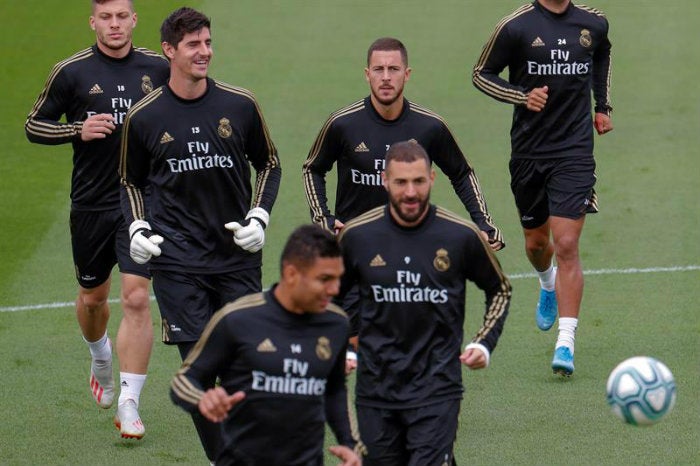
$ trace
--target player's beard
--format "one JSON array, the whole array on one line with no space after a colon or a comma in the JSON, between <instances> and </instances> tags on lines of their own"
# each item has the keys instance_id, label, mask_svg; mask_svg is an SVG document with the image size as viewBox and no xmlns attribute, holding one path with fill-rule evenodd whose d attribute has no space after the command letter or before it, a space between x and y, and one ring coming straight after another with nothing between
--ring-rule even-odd
<instances>
[{"instance_id":1,"label":"player's beard","mask_svg":"<svg viewBox=\"0 0 700 466\"><path fill-rule=\"evenodd\" d=\"M385 106L390 106L398 100L403 97L403 91L404 87L403 82L399 88L395 87L394 90L395 93L391 96L387 98L380 96L381 88L376 91L372 88L372 93L376 101Z\"/></svg>"},{"instance_id":2,"label":"player's beard","mask_svg":"<svg viewBox=\"0 0 700 466\"><path fill-rule=\"evenodd\" d=\"M416 198L419 204L417 209L409 211L402 209L404 203L406 199L399 199L389 196L389 201L393 211L398 218L403 222L409 224L413 224L420 220L426 212L429 207L430 195L428 194L423 198ZM411 201L414 199L407 199Z\"/></svg>"}]
</instances>

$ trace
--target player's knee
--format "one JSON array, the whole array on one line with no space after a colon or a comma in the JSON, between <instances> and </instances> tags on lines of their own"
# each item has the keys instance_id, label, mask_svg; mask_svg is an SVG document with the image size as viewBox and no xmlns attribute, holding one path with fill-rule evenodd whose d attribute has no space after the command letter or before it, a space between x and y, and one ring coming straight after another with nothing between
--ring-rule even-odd
<instances>
[{"instance_id":1,"label":"player's knee","mask_svg":"<svg viewBox=\"0 0 700 466\"><path fill-rule=\"evenodd\" d=\"M100 312L107 305L108 293L106 292L95 291L91 292L85 292L81 291L78 296L78 306L83 308L86 311L90 313Z\"/></svg>"},{"instance_id":2,"label":"player's knee","mask_svg":"<svg viewBox=\"0 0 700 466\"><path fill-rule=\"evenodd\" d=\"M578 250L579 244L578 237L574 235L565 235L555 241L555 249L558 262L565 261L578 260Z\"/></svg>"},{"instance_id":3,"label":"player's knee","mask_svg":"<svg viewBox=\"0 0 700 466\"><path fill-rule=\"evenodd\" d=\"M148 314L149 310L149 301L150 299L148 289L147 287L131 287L127 289L123 289L121 297L122 305L125 312L132 313L143 313Z\"/></svg>"},{"instance_id":4,"label":"player's knee","mask_svg":"<svg viewBox=\"0 0 700 466\"><path fill-rule=\"evenodd\" d=\"M525 247L528 255L539 255L544 253L548 249L549 245L549 239L546 237L532 237L527 239Z\"/></svg>"}]
</instances>

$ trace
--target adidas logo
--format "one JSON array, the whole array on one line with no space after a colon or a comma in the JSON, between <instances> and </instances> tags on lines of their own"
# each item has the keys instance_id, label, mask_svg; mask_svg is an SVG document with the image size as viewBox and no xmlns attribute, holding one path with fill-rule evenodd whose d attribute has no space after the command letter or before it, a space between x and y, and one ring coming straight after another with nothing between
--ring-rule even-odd
<instances>
[{"instance_id":1,"label":"adidas logo","mask_svg":"<svg viewBox=\"0 0 700 466\"><path fill-rule=\"evenodd\" d=\"M121 387L129 387L129 385L127 381L125 380L121 382Z\"/></svg>"},{"instance_id":2,"label":"adidas logo","mask_svg":"<svg viewBox=\"0 0 700 466\"><path fill-rule=\"evenodd\" d=\"M545 44L539 36L531 43L531 47L541 47L545 46Z\"/></svg>"},{"instance_id":3,"label":"adidas logo","mask_svg":"<svg viewBox=\"0 0 700 466\"><path fill-rule=\"evenodd\" d=\"M370 262L370 267L375 267L386 266L386 263L383 259L378 253Z\"/></svg>"},{"instance_id":4,"label":"adidas logo","mask_svg":"<svg viewBox=\"0 0 700 466\"><path fill-rule=\"evenodd\" d=\"M165 132L164 132L160 140L160 143L163 144L170 142L172 142L174 139L167 131Z\"/></svg>"},{"instance_id":5,"label":"adidas logo","mask_svg":"<svg viewBox=\"0 0 700 466\"><path fill-rule=\"evenodd\" d=\"M265 340L260 343L257 347L257 351L260 352L275 352L278 350L277 349L268 337Z\"/></svg>"},{"instance_id":6,"label":"adidas logo","mask_svg":"<svg viewBox=\"0 0 700 466\"><path fill-rule=\"evenodd\" d=\"M103 91L99 85L100 84L94 84L92 88L88 91L90 95L101 94L103 93Z\"/></svg>"},{"instance_id":7,"label":"adidas logo","mask_svg":"<svg viewBox=\"0 0 700 466\"><path fill-rule=\"evenodd\" d=\"M369 149L364 142L361 142L354 150L354 152L369 152Z\"/></svg>"}]
</instances>

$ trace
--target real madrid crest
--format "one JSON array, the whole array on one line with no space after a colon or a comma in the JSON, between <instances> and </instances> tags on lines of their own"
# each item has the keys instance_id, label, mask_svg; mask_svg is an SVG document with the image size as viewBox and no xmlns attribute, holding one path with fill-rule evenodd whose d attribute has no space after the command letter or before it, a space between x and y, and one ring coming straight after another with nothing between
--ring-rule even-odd
<instances>
[{"instance_id":1,"label":"real madrid crest","mask_svg":"<svg viewBox=\"0 0 700 466\"><path fill-rule=\"evenodd\" d=\"M590 34L590 31L586 29L582 29L580 34L579 41L579 42L583 47L588 48L592 45L592 38Z\"/></svg>"},{"instance_id":2,"label":"real madrid crest","mask_svg":"<svg viewBox=\"0 0 700 466\"><path fill-rule=\"evenodd\" d=\"M436 255L433 261L433 266L434 264L435 269L441 272L444 272L448 270L450 266L450 260L448 256L448 251L442 248L441 248L436 251Z\"/></svg>"},{"instance_id":3,"label":"real madrid crest","mask_svg":"<svg viewBox=\"0 0 700 466\"><path fill-rule=\"evenodd\" d=\"M315 350L317 357L321 360L326 361L330 359L332 355L332 352L329 339L325 337L319 337L317 343Z\"/></svg>"},{"instance_id":4,"label":"real madrid crest","mask_svg":"<svg viewBox=\"0 0 700 466\"><path fill-rule=\"evenodd\" d=\"M141 88L145 95L153 91L154 87L150 77L147 75L143 75L142 78Z\"/></svg>"},{"instance_id":5,"label":"real madrid crest","mask_svg":"<svg viewBox=\"0 0 700 466\"><path fill-rule=\"evenodd\" d=\"M220 119L219 124L218 130L218 134L220 137L225 139L231 137L232 133L232 128L230 125L230 120L224 117Z\"/></svg>"}]
</instances>

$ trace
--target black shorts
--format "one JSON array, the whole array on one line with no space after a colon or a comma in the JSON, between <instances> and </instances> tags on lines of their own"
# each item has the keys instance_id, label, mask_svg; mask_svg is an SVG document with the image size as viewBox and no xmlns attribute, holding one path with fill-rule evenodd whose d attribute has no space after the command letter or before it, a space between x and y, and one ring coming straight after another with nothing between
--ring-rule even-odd
<instances>
[{"instance_id":1,"label":"black shorts","mask_svg":"<svg viewBox=\"0 0 700 466\"><path fill-rule=\"evenodd\" d=\"M453 450L456 437L461 399L440 402L417 408L407 409L390 409L361 406L357 405L357 418L362 440L367 448L367 455L363 460L363 466L406 466L455 465Z\"/></svg>"},{"instance_id":2,"label":"black shorts","mask_svg":"<svg viewBox=\"0 0 700 466\"><path fill-rule=\"evenodd\" d=\"M233 272L217 274L191 274L171 271L153 270L153 288L162 318L162 342L170 344L175 344L197 341L213 314L226 304L243 296L261 291L261 268L255 268Z\"/></svg>"},{"instance_id":3,"label":"black shorts","mask_svg":"<svg viewBox=\"0 0 700 466\"><path fill-rule=\"evenodd\" d=\"M95 288L108 280L115 264L119 265L120 272L151 278L146 265L136 264L130 257L130 243L127 226L120 209L102 211L86 211L70 210L70 227L72 250L77 280L82 288Z\"/></svg>"},{"instance_id":4,"label":"black shorts","mask_svg":"<svg viewBox=\"0 0 700 466\"><path fill-rule=\"evenodd\" d=\"M546 222L550 216L555 216L573 219L577 219L586 214L598 212L597 197L593 188L596 182L595 161L592 156L583 158L577 157L570 157L546 159L529 159L519 158L510 160L511 187L519 214L522 227L526 229L537 228Z\"/></svg>"}]
</instances>

